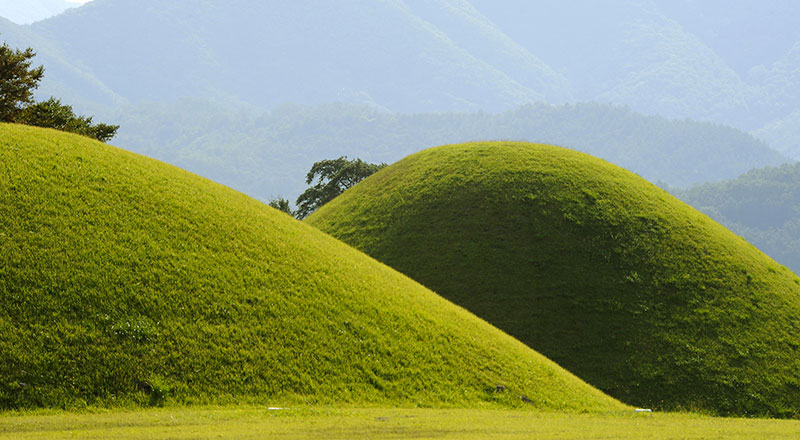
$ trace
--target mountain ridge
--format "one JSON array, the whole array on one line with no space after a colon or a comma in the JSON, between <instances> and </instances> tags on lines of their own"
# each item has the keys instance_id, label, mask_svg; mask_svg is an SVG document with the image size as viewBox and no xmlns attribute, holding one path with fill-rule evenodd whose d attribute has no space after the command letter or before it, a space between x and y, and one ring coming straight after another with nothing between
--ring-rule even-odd
<instances>
[{"instance_id":1,"label":"mountain ridge","mask_svg":"<svg viewBox=\"0 0 800 440\"><path fill-rule=\"evenodd\" d=\"M528 4L512 10L506 5L477 0L400 1L372 3L350 0L332 9L309 3L265 6L238 0L221 7L197 0L170 7L146 0L136 9L123 1L93 2L28 27L62 49L68 58L88 67L99 80L125 99L135 103L144 99L163 101L186 96L252 104L262 110L286 102L312 105L343 99L350 102L369 102L392 111L410 112L425 111L503 110L528 102L543 100L553 104L598 100L627 105L643 113L728 123L749 131L777 119L782 113L768 112L760 102L762 79L736 71L710 45L725 52L731 62L737 62L712 34L700 32L690 15L678 13L688 5L670 7L663 2L627 0L601 6L586 0L575 0L569 5ZM713 19L710 24L728 33L723 19ZM736 19L746 10L738 6L732 9ZM236 37L225 31L225 26L237 28ZM150 30L147 35L137 35L143 25ZM387 51L396 57L394 61L384 58ZM758 19L768 12L757 8ZM325 75L311 75L316 69Z\"/></svg>"},{"instance_id":2,"label":"mountain ridge","mask_svg":"<svg viewBox=\"0 0 800 440\"><path fill-rule=\"evenodd\" d=\"M128 100L138 102L144 99L161 100L189 96L240 100L263 109L289 100L310 104L335 100L337 96L359 96L393 110L437 110L459 108L500 108L543 98L546 92L528 88L459 45L433 25L412 13L403 2L368 2L353 0L335 7L305 2L267 6L245 1L229 2L223 6L198 1L167 6L155 1L148 0L135 7L121 2L93 2L70 13L35 24L30 28L54 41L64 41L63 47L76 59L89 64L91 59L104 59L104 64L94 64L95 74ZM544 85L561 80L542 66L524 60L518 65L541 77ZM132 44L127 40L146 24L149 30L148 35ZM124 55L116 53L119 46L136 50ZM240 30L234 34L225 31L225 26L234 25ZM164 77L163 72L172 72L175 77ZM174 58L166 58L162 55L166 50ZM392 47L391 56L386 53L386 47ZM140 65L146 58L149 68ZM267 54L262 60L256 53ZM272 87L261 87L265 82Z\"/></svg>"}]
</instances>

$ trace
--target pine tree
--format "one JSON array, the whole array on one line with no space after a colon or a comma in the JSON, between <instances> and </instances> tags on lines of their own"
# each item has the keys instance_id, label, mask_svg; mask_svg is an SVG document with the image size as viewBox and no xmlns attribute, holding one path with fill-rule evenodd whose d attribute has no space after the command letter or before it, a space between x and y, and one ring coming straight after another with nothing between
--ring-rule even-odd
<instances>
[{"instance_id":1,"label":"pine tree","mask_svg":"<svg viewBox=\"0 0 800 440\"><path fill-rule=\"evenodd\" d=\"M32 67L32 58L36 55L32 48L21 50L13 49L4 43L0 48L0 122L14 122L25 107L33 102L33 92L37 87L44 74L44 66Z\"/></svg>"},{"instance_id":2,"label":"pine tree","mask_svg":"<svg viewBox=\"0 0 800 440\"><path fill-rule=\"evenodd\" d=\"M71 106L62 104L60 100L52 97L48 101L34 103L34 91L38 86L44 74L44 66L32 67L32 58L36 55L31 47L24 50L13 49L4 43L0 48L0 122L19 123L56 129L79 134L105 142L111 139L116 133L120 126L101 123L93 123L93 117L79 116L74 113Z\"/></svg>"}]
</instances>

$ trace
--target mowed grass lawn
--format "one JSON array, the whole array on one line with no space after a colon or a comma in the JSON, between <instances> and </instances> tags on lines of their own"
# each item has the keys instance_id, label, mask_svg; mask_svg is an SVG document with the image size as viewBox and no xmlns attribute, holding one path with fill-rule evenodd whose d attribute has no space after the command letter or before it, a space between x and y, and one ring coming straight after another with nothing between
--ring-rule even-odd
<instances>
[{"instance_id":1,"label":"mowed grass lawn","mask_svg":"<svg viewBox=\"0 0 800 440\"><path fill-rule=\"evenodd\" d=\"M518 410L470 409L383 409L297 408L273 410L265 407L238 407L182 408L178 407L143 410L72 413L5 414L0 416L0 439L269 439L273 438L290 439L320 438L333 439L656 439L800 439L800 421L790 420L714 418L690 414L658 413L569 414Z\"/></svg>"}]
</instances>

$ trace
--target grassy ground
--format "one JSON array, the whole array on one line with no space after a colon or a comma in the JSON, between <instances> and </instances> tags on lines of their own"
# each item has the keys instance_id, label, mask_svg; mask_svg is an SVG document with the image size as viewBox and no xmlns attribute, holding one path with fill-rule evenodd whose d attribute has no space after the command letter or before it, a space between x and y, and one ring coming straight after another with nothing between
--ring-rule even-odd
<instances>
[{"instance_id":1,"label":"grassy ground","mask_svg":"<svg viewBox=\"0 0 800 440\"><path fill-rule=\"evenodd\" d=\"M603 414L571 414L509 410L421 409L345 409L319 408L272 410L262 407L224 408L178 408L75 414L8 415L0 416L0 439L17 440L74 439L110 440L141 439L287 439L509 439L743 439L796 440L800 429L800 421L753 419L725 419L682 414L636 414L632 412Z\"/></svg>"},{"instance_id":2,"label":"grassy ground","mask_svg":"<svg viewBox=\"0 0 800 440\"><path fill-rule=\"evenodd\" d=\"M408 157L376 173L311 215L306 221L369 254L501 328L600 389L632 405L672 409L704 409L719 414L800 416L800 278L715 222L636 175L589 155L551 146L508 142L487 142L432 148Z\"/></svg>"}]
</instances>

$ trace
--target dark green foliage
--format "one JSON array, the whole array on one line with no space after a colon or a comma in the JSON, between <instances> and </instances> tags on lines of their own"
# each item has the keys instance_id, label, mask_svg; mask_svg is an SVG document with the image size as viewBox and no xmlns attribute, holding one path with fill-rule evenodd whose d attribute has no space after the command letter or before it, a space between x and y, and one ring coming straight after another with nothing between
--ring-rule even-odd
<instances>
[{"instance_id":1,"label":"dark green foliage","mask_svg":"<svg viewBox=\"0 0 800 440\"><path fill-rule=\"evenodd\" d=\"M268 204L269 206L287 214L295 217L295 211L291 208L289 200L280 197L268 200Z\"/></svg>"},{"instance_id":2,"label":"dark green foliage","mask_svg":"<svg viewBox=\"0 0 800 440\"><path fill-rule=\"evenodd\" d=\"M32 48L21 50L11 49L5 42L0 48L0 122L12 122L55 129L74 133L93 138L103 142L110 140L116 133L120 126L101 123L93 124L92 117L79 116L74 113L71 106L62 104L60 100L52 97L46 101L35 103L33 93L44 76L44 66L32 67L32 58L36 55Z\"/></svg>"},{"instance_id":3,"label":"dark green foliage","mask_svg":"<svg viewBox=\"0 0 800 440\"><path fill-rule=\"evenodd\" d=\"M31 47L24 50L13 49L4 43L0 48L0 122L11 122L15 121L22 109L33 102L33 92L38 86L44 74L44 66L32 67L32 58L36 55Z\"/></svg>"},{"instance_id":4,"label":"dark green foliage","mask_svg":"<svg viewBox=\"0 0 800 440\"><path fill-rule=\"evenodd\" d=\"M800 410L800 278L718 224L632 173L590 156L557 147L524 143L496 142L446 146L422 151L382 170L310 215L307 222L362 250L498 326L592 384L627 403L651 408L700 410L726 415L767 415L796 418Z\"/></svg>"},{"instance_id":5,"label":"dark green foliage","mask_svg":"<svg viewBox=\"0 0 800 440\"><path fill-rule=\"evenodd\" d=\"M45 127L78 134L96 139L102 142L106 142L115 136L119 126L100 123L93 123L93 117L79 116L74 113L71 106L62 104L60 100L52 97L48 100L29 105L23 109L15 122L34 126Z\"/></svg>"},{"instance_id":6,"label":"dark green foliage","mask_svg":"<svg viewBox=\"0 0 800 440\"><path fill-rule=\"evenodd\" d=\"M348 160L345 155L336 159L315 162L306 176L306 184L317 182L304 191L295 202L298 207L295 213L297 218L302 219L346 190L387 165L386 163L374 164L364 162L360 159Z\"/></svg>"},{"instance_id":7,"label":"dark green foliage","mask_svg":"<svg viewBox=\"0 0 800 440\"><path fill-rule=\"evenodd\" d=\"M393 270L309 226L296 221L240 193L174 167L71 134L25 126L0 124L0 408L67 407L249 402L285 406L334 403L340 405L512 407L601 412L626 408L515 340ZM500 396L486 390L501 383L510 391ZM521 393L531 398L533 406L518 401Z\"/></svg>"},{"instance_id":8,"label":"dark green foliage","mask_svg":"<svg viewBox=\"0 0 800 440\"><path fill-rule=\"evenodd\" d=\"M800 273L800 164L787 165L777 167L769 167L750 171L736 179L722 182L700 185L684 191L673 190L677 197L713 218L743 237L763 251L797 273Z\"/></svg>"}]
</instances>

